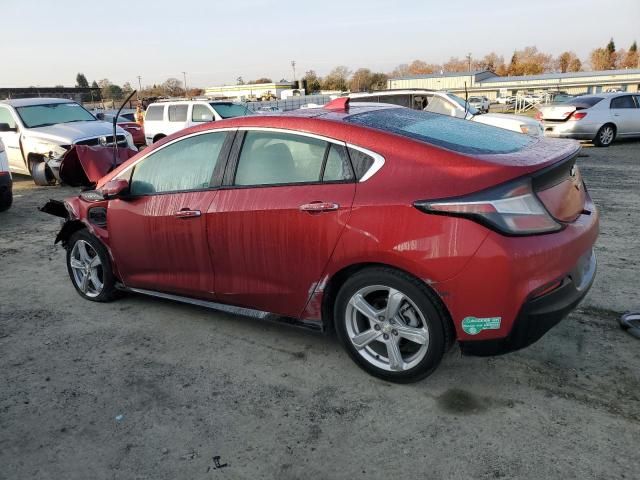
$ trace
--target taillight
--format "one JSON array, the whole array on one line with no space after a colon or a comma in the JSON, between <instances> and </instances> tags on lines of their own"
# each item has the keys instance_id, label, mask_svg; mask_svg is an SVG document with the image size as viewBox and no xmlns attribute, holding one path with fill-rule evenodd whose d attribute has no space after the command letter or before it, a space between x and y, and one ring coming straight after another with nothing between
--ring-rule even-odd
<instances>
[{"instance_id":1,"label":"taillight","mask_svg":"<svg viewBox=\"0 0 640 480\"><path fill-rule=\"evenodd\" d=\"M570 119L575 120L579 120L587 116L587 112L579 112L575 111L570 117Z\"/></svg>"},{"instance_id":2,"label":"taillight","mask_svg":"<svg viewBox=\"0 0 640 480\"><path fill-rule=\"evenodd\" d=\"M456 216L468 218L506 235L520 236L553 232L563 229L562 225L554 220L533 192L530 179L526 179L464 197L431 201L427 200L415 202L413 206L427 213Z\"/></svg>"}]
</instances>

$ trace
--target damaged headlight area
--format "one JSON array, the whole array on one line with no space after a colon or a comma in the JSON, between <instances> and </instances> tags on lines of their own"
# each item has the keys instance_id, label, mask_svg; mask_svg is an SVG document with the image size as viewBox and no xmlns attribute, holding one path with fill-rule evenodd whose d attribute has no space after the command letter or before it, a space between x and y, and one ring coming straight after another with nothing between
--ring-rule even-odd
<instances>
[{"instance_id":1,"label":"damaged headlight area","mask_svg":"<svg viewBox=\"0 0 640 480\"><path fill-rule=\"evenodd\" d=\"M42 155L46 159L60 159L67 151L71 147L68 145L60 145L47 140L34 137L23 137L23 144L26 152Z\"/></svg>"}]
</instances>

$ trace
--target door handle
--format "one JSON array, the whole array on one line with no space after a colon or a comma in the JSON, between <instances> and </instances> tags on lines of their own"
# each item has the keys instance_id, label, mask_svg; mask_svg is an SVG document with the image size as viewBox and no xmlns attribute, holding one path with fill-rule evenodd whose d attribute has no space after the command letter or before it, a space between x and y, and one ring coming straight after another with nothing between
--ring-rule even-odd
<instances>
[{"instance_id":1,"label":"door handle","mask_svg":"<svg viewBox=\"0 0 640 480\"><path fill-rule=\"evenodd\" d=\"M310 203L304 204L299 207L300 211L305 211L309 213L318 213L322 212L338 210L339 208L339 204L332 202L326 202L316 201Z\"/></svg>"},{"instance_id":2,"label":"door handle","mask_svg":"<svg viewBox=\"0 0 640 480\"><path fill-rule=\"evenodd\" d=\"M175 218L185 219L196 218L201 216L201 211L199 210L194 210L188 209L184 208L186 209L182 209L174 214Z\"/></svg>"}]
</instances>

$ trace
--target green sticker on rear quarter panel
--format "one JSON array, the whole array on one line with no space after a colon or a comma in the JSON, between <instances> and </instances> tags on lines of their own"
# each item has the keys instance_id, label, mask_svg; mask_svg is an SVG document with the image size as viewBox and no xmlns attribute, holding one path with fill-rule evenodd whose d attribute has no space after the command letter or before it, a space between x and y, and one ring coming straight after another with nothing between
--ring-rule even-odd
<instances>
[{"instance_id":1,"label":"green sticker on rear quarter panel","mask_svg":"<svg viewBox=\"0 0 640 480\"><path fill-rule=\"evenodd\" d=\"M500 328L501 322L501 317L478 318L470 316L463 319L462 324L462 328L464 332L470 335L475 335L479 333L484 330L496 330Z\"/></svg>"}]
</instances>

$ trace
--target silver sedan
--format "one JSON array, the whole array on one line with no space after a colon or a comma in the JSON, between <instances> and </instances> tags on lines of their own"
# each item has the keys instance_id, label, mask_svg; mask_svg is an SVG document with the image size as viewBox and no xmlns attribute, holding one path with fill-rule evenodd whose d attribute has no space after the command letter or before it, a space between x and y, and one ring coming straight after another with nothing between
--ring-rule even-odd
<instances>
[{"instance_id":1,"label":"silver sedan","mask_svg":"<svg viewBox=\"0 0 640 480\"><path fill-rule=\"evenodd\" d=\"M536 118L543 123L545 136L593 141L594 145L601 147L609 146L617 138L640 137L640 93L633 93L617 92L580 96L564 103L544 105L539 108Z\"/></svg>"}]
</instances>

